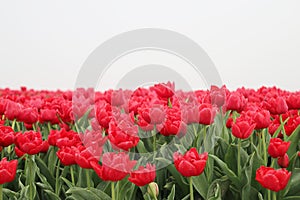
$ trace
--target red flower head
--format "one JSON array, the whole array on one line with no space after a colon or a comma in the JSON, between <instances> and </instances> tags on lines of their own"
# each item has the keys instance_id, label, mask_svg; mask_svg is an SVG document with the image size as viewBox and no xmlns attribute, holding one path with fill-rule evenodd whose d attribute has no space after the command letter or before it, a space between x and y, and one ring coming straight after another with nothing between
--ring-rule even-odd
<instances>
[{"instance_id":1,"label":"red flower head","mask_svg":"<svg viewBox=\"0 0 300 200\"><path fill-rule=\"evenodd\" d=\"M0 162L0 184L2 184L10 182L14 180L15 179L16 171L18 163L18 161L17 160L7 161L7 159L5 156Z\"/></svg>"},{"instance_id":2,"label":"red flower head","mask_svg":"<svg viewBox=\"0 0 300 200\"><path fill-rule=\"evenodd\" d=\"M5 115L9 120L13 120L18 118L21 112L22 108L21 109L21 104L17 103L13 101L8 101L6 105L6 108Z\"/></svg>"},{"instance_id":3,"label":"red flower head","mask_svg":"<svg viewBox=\"0 0 300 200\"><path fill-rule=\"evenodd\" d=\"M270 167L261 166L256 172L256 179L263 187L273 191L277 192L284 189L289 181L291 174L291 172L289 172L285 169L280 169L276 170Z\"/></svg>"},{"instance_id":4,"label":"red flower head","mask_svg":"<svg viewBox=\"0 0 300 200\"><path fill-rule=\"evenodd\" d=\"M283 157L278 157L277 162L279 166L283 168L287 168L289 164L289 158L287 154L286 155L285 153Z\"/></svg>"},{"instance_id":5,"label":"red flower head","mask_svg":"<svg viewBox=\"0 0 300 200\"><path fill-rule=\"evenodd\" d=\"M124 150L127 151L131 148L136 146L137 145L139 141L138 132L138 128L131 120L130 116L126 115L127 114L122 114L118 120L112 120L109 125L108 134L108 138L112 144L116 147Z\"/></svg>"},{"instance_id":6,"label":"red flower head","mask_svg":"<svg viewBox=\"0 0 300 200\"><path fill-rule=\"evenodd\" d=\"M127 179L131 182L138 186L143 186L148 184L154 181L156 176L156 169L155 165L152 165L148 163L146 166L147 167L141 166L137 169L139 170L137 170L130 172L130 177Z\"/></svg>"},{"instance_id":7,"label":"red flower head","mask_svg":"<svg viewBox=\"0 0 300 200\"><path fill-rule=\"evenodd\" d=\"M256 125L249 122L250 121L245 119L239 118L238 118L235 123L232 124L232 134L236 137L241 139L245 139L249 137L252 133Z\"/></svg>"},{"instance_id":8,"label":"red flower head","mask_svg":"<svg viewBox=\"0 0 300 200\"><path fill-rule=\"evenodd\" d=\"M295 109L295 110L299 110L300 108L300 92L296 92L298 93L294 93L290 94L286 100L288 107L290 110Z\"/></svg>"},{"instance_id":9,"label":"red flower head","mask_svg":"<svg viewBox=\"0 0 300 200\"><path fill-rule=\"evenodd\" d=\"M213 123L216 113L216 108L213 108L211 104L204 103L199 106L199 122L200 124L209 125Z\"/></svg>"},{"instance_id":10,"label":"red flower head","mask_svg":"<svg viewBox=\"0 0 300 200\"><path fill-rule=\"evenodd\" d=\"M43 142L41 133L33 131L27 131L22 134L23 133L18 133L17 136L15 143L16 145L21 151L30 155L34 155L35 154L40 153L43 148Z\"/></svg>"},{"instance_id":11,"label":"red flower head","mask_svg":"<svg viewBox=\"0 0 300 200\"><path fill-rule=\"evenodd\" d=\"M176 135L180 136L181 135L185 135L186 131L186 125L183 120L182 117L180 108L176 107L172 107L174 108L168 108L166 111L166 120L163 127L160 131L160 135L161 134L165 136Z\"/></svg>"},{"instance_id":12,"label":"red flower head","mask_svg":"<svg viewBox=\"0 0 300 200\"><path fill-rule=\"evenodd\" d=\"M210 95L210 101L212 105L217 105L215 106L220 107L224 105L225 101L226 92L226 88L227 87L223 86L220 88L216 86L211 86Z\"/></svg>"},{"instance_id":13,"label":"red flower head","mask_svg":"<svg viewBox=\"0 0 300 200\"><path fill-rule=\"evenodd\" d=\"M247 102L245 98L241 93L237 92L232 92L234 93L231 93L228 97L226 101L226 109L229 110L233 110L239 112L243 111L244 107L245 107Z\"/></svg>"},{"instance_id":14,"label":"red flower head","mask_svg":"<svg viewBox=\"0 0 300 200\"><path fill-rule=\"evenodd\" d=\"M163 99L167 99L173 96L174 95L175 87L174 83L168 82L169 83L164 84L166 83L155 84L152 88L151 86L150 90L154 90L158 96L159 97Z\"/></svg>"},{"instance_id":15,"label":"red flower head","mask_svg":"<svg viewBox=\"0 0 300 200\"><path fill-rule=\"evenodd\" d=\"M100 165L96 162L92 162L90 163L97 174L102 180L107 181L119 181L123 179L129 174L136 163L136 161L130 160L129 156L124 152L118 153L110 152L108 152L103 154L102 161L102 166Z\"/></svg>"},{"instance_id":16,"label":"red flower head","mask_svg":"<svg viewBox=\"0 0 300 200\"><path fill-rule=\"evenodd\" d=\"M272 114L277 115L286 113L288 111L288 107L286 102L283 97L278 97L276 98L270 98L268 102L267 103L267 108L270 112Z\"/></svg>"},{"instance_id":17,"label":"red flower head","mask_svg":"<svg viewBox=\"0 0 300 200\"><path fill-rule=\"evenodd\" d=\"M48 137L48 141L50 145L60 147L58 148L62 148L64 146L76 146L81 144L81 141L79 136L78 133L75 132L71 130L70 131L66 131L64 128L60 130L51 130L49 135Z\"/></svg>"},{"instance_id":18,"label":"red flower head","mask_svg":"<svg viewBox=\"0 0 300 200\"><path fill-rule=\"evenodd\" d=\"M5 147L9 146L14 143L15 139L15 134L12 128L7 126L4 126L0 125L0 146Z\"/></svg>"},{"instance_id":19,"label":"red flower head","mask_svg":"<svg viewBox=\"0 0 300 200\"><path fill-rule=\"evenodd\" d=\"M95 103L96 109L96 117L99 123L103 128L107 129L109 126L109 122L111 121L112 117L112 110L111 105L107 103L108 102L101 100L103 101L99 101L96 105Z\"/></svg>"},{"instance_id":20,"label":"red flower head","mask_svg":"<svg viewBox=\"0 0 300 200\"><path fill-rule=\"evenodd\" d=\"M75 160L78 165L82 168L88 169L92 169L93 168L90 163L93 162L98 162L98 161L95 156L91 154L91 153L88 149L83 146L78 146L75 155Z\"/></svg>"},{"instance_id":21,"label":"red flower head","mask_svg":"<svg viewBox=\"0 0 300 200\"><path fill-rule=\"evenodd\" d=\"M19 115L18 120L23 122L27 124L32 124L37 122L38 120L38 112L36 108L28 107L29 108L22 109L22 110Z\"/></svg>"},{"instance_id":22,"label":"red flower head","mask_svg":"<svg viewBox=\"0 0 300 200\"><path fill-rule=\"evenodd\" d=\"M256 130L265 128L269 127L269 126L271 122L270 112L267 110L262 110L260 111L256 111L253 117L254 122L256 123L256 127L255 128Z\"/></svg>"},{"instance_id":23,"label":"red flower head","mask_svg":"<svg viewBox=\"0 0 300 200\"><path fill-rule=\"evenodd\" d=\"M57 151L56 154L60 161L64 166L67 166L76 164L75 157L75 147L63 147Z\"/></svg>"},{"instance_id":24,"label":"red flower head","mask_svg":"<svg viewBox=\"0 0 300 200\"><path fill-rule=\"evenodd\" d=\"M45 108L40 110L40 114L39 119L40 123L50 122L52 124L59 124L59 120L57 116L57 111L54 109L49 109Z\"/></svg>"},{"instance_id":25,"label":"red flower head","mask_svg":"<svg viewBox=\"0 0 300 200\"><path fill-rule=\"evenodd\" d=\"M206 152L202 154L199 154L196 149L197 148L192 148L183 155L179 154L181 153L176 152L173 154L174 164L177 170L184 176L188 177L193 176L197 176L201 174L204 170L206 165L206 162L208 158L208 153Z\"/></svg>"},{"instance_id":26,"label":"red flower head","mask_svg":"<svg viewBox=\"0 0 300 200\"><path fill-rule=\"evenodd\" d=\"M290 146L290 142L286 142L282 140L279 138L271 138L270 143L268 148L268 152L270 156L274 158L283 157L288 150L289 146Z\"/></svg>"}]
</instances>

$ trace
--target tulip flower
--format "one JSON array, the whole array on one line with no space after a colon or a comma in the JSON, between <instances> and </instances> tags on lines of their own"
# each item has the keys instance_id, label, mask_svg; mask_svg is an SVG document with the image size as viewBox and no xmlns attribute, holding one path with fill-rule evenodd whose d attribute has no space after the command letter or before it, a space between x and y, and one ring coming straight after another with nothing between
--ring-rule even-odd
<instances>
[{"instance_id":1,"label":"tulip flower","mask_svg":"<svg viewBox=\"0 0 300 200\"><path fill-rule=\"evenodd\" d=\"M15 139L15 134L12 128L7 126L4 126L0 125L0 146L5 147L9 146L14 143Z\"/></svg>"},{"instance_id":2,"label":"tulip flower","mask_svg":"<svg viewBox=\"0 0 300 200\"><path fill-rule=\"evenodd\" d=\"M16 170L17 168L18 162L17 160L7 161L7 159L5 156L0 162L0 185L10 182L14 180L16 174Z\"/></svg>"},{"instance_id":3,"label":"tulip flower","mask_svg":"<svg viewBox=\"0 0 300 200\"><path fill-rule=\"evenodd\" d=\"M290 142L287 142L283 141L279 138L271 138L270 143L268 148L268 152L270 156L274 158L283 157L288 150L289 146L290 146Z\"/></svg>"},{"instance_id":4,"label":"tulip flower","mask_svg":"<svg viewBox=\"0 0 300 200\"><path fill-rule=\"evenodd\" d=\"M156 170L155 165L147 164L146 167L142 166L139 167L138 170L137 170L130 172L130 177L127 179L131 182L138 186L143 186L148 184L154 181L156 174Z\"/></svg>"},{"instance_id":5,"label":"tulip flower","mask_svg":"<svg viewBox=\"0 0 300 200\"><path fill-rule=\"evenodd\" d=\"M240 139L245 139L249 137L252 133L256 125L255 124L251 124L248 120L239 118L241 119L237 119L235 123L233 123L232 128L232 134L236 137Z\"/></svg>"},{"instance_id":6,"label":"tulip flower","mask_svg":"<svg viewBox=\"0 0 300 200\"><path fill-rule=\"evenodd\" d=\"M180 173L182 175L186 177L194 176L198 176L199 175L204 171L206 164L207 158L208 160L208 155L206 152L202 154L199 154L196 149L197 148L192 148L183 155L179 154L181 153L176 152L173 154L174 164L176 168Z\"/></svg>"},{"instance_id":7,"label":"tulip flower","mask_svg":"<svg viewBox=\"0 0 300 200\"><path fill-rule=\"evenodd\" d=\"M287 154L285 152L284 156L280 157L278 157L277 162L279 166L283 168L287 168L289 164L289 158Z\"/></svg>"},{"instance_id":8,"label":"tulip flower","mask_svg":"<svg viewBox=\"0 0 300 200\"><path fill-rule=\"evenodd\" d=\"M31 131L27 131L22 134L23 133L18 133L17 136L15 143L18 148L23 152L28 154L31 155L37 154L41 152L44 146L41 133L39 132Z\"/></svg>"},{"instance_id":9,"label":"tulip flower","mask_svg":"<svg viewBox=\"0 0 300 200\"><path fill-rule=\"evenodd\" d=\"M264 188L277 192L284 189L289 181L291 174L291 172L289 172L285 169L284 168L276 170L270 167L261 166L256 172L256 178L255 178Z\"/></svg>"}]
</instances>

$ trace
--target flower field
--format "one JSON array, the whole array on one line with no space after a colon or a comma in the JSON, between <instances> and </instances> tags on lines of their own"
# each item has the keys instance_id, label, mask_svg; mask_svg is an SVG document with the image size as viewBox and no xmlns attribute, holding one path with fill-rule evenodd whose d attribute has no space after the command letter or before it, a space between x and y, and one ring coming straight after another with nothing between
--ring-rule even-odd
<instances>
[{"instance_id":1,"label":"flower field","mask_svg":"<svg viewBox=\"0 0 300 200\"><path fill-rule=\"evenodd\" d=\"M67 199L71 200L98 199L128 200L137 199L196 199L219 200L223 199L244 200L300 200L300 92L292 92L273 87L262 87L257 90L242 88L230 92L226 87L211 86L210 90L183 91L175 89L174 83L168 82L134 90L110 90L103 92L80 88L73 91L37 91L23 87L19 90L0 89L0 199L52 200Z\"/></svg>"}]
</instances>

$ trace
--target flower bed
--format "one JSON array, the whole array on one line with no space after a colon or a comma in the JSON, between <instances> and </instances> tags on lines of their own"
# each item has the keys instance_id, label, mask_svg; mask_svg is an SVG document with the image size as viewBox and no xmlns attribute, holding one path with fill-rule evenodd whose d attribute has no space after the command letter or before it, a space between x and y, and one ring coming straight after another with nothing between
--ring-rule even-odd
<instances>
[{"instance_id":1,"label":"flower bed","mask_svg":"<svg viewBox=\"0 0 300 200\"><path fill-rule=\"evenodd\" d=\"M1 152L0 173L0 199L149 199L208 199L212 200L225 199L300 199L300 141L300 92L290 92L274 88L263 87L257 90L241 88L234 91L227 90L225 86L219 88L213 85L210 90L201 90L186 92L175 90L174 84L169 82L135 90L110 90L103 92L97 92L92 89L78 89L74 91L41 91L29 90L23 87L19 90L0 89L0 148Z\"/></svg>"}]
</instances>

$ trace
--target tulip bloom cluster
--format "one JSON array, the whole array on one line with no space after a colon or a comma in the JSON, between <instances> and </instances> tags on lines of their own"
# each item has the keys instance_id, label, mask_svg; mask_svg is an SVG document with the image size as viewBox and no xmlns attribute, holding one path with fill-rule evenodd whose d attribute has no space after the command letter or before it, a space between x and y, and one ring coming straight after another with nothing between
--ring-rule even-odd
<instances>
[{"instance_id":1,"label":"tulip bloom cluster","mask_svg":"<svg viewBox=\"0 0 300 200\"><path fill-rule=\"evenodd\" d=\"M290 92L275 88L262 87L257 90L242 88L230 92L225 86L219 87L213 86L208 90L185 91L175 90L175 83L168 82L154 85L148 88L139 88L135 90L110 90L102 92L80 88L73 91L34 91L23 87L19 90L0 89L0 195L16 199L86 199L90 198L121 199L243 199L249 197L264 197L264 199L296 199L300 194L297 188L300 183L297 173L300 173L300 92Z\"/></svg>"}]
</instances>

